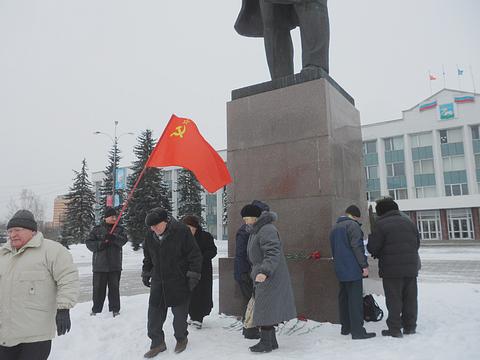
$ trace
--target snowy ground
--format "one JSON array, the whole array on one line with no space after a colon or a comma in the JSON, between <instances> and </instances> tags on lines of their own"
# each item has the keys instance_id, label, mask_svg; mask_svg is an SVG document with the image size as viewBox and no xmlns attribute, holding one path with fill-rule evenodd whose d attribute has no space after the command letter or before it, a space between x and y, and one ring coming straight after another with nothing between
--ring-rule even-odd
<instances>
[{"instance_id":1,"label":"snowy ground","mask_svg":"<svg viewBox=\"0 0 480 360\"><path fill-rule=\"evenodd\" d=\"M294 320L279 328L278 335L280 349L268 354L257 355L249 352L248 347L254 344L256 340L244 340L241 335L241 324L233 317L218 315L218 279L214 280L215 307L210 316L206 318L202 330L190 329L189 342L186 352L177 355L172 352L175 344L171 323L172 319L170 314L164 327L168 351L159 355L155 359L168 358L185 359L189 358L217 360L228 356L230 360L260 357L264 359L392 359L447 360L480 359L480 282L476 276L450 276L452 265L465 263L466 271L471 267L474 275L480 260L480 247L437 247L421 248L422 260L426 273L436 273L436 277L421 275L419 286L419 311L418 334L400 339L378 337L370 340L356 341L341 335L339 325L309 321L305 322ZM114 320L107 311L95 317L88 316L91 305L90 301L78 304L72 311L72 330L69 334L55 339L50 359L57 360L119 360L142 359L149 346L149 341L146 335L146 314L149 294L122 296L122 314ZM139 282L139 269L142 257L140 252L133 252L127 245L125 249L124 270L122 277L122 295L134 291L124 288L124 281ZM82 246L76 246L71 249L75 260L79 267L82 280L88 283L91 275L90 265L91 253ZM379 323L366 323L367 330L379 333L385 326L385 319ZM220 256L226 256L226 242L217 242ZM377 302L385 309L384 297L376 296ZM214 272L219 271L215 261Z\"/></svg>"}]
</instances>

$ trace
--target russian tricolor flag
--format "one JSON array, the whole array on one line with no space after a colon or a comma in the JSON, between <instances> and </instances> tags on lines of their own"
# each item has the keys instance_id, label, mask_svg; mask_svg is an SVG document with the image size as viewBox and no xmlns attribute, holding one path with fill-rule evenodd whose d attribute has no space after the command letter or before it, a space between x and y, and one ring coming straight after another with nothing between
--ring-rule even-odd
<instances>
[{"instance_id":1,"label":"russian tricolor flag","mask_svg":"<svg viewBox=\"0 0 480 360\"><path fill-rule=\"evenodd\" d=\"M455 97L454 99L455 103L470 103L474 102L475 99L474 96L464 96L460 97Z\"/></svg>"},{"instance_id":2,"label":"russian tricolor flag","mask_svg":"<svg viewBox=\"0 0 480 360\"><path fill-rule=\"evenodd\" d=\"M427 103L420 105L419 110L419 111L423 111L434 108L437 106L437 102L435 99L435 101Z\"/></svg>"}]
</instances>

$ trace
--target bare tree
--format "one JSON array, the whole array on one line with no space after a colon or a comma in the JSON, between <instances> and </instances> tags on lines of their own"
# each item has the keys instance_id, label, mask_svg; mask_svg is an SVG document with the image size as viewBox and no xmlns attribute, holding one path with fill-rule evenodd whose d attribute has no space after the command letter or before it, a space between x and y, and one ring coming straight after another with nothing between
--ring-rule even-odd
<instances>
[{"instance_id":1,"label":"bare tree","mask_svg":"<svg viewBox=\"0 0 480 360\"><path fill-rule=\"evenodd\" d=\"M45 207L43 202L38 195L31 190L27 189L23 189L17 198L11 198L7 206L7 215L9 220L15 213L15 212L21 209L26 209L32 212L37 222L43 222L45 214Z\"/></svg>"}]
</instances>

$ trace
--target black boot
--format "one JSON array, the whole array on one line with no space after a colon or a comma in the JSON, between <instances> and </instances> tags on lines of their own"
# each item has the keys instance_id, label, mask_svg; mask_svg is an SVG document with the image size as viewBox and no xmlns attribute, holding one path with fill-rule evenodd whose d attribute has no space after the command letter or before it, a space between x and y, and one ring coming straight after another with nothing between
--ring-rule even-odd
<instances>
[{"instance_id":1,"label":"black boot","mask_svg":"<svg viewBox=\"0 0 480 360\"><path fill-rule=\"evenodd\" d=\"M267 352L271 352L272 350L272 339L273 335L271 334L276 330L272 329L268 329L268 330L261 329L260 334L260 342L249 348L253 352L261 352L259 353Z\"/></svg>"},{"instance_id":2,"label":"black boot","mask_svg":"<svg viewBox=\"0 0 480 360\"><path fill-rule=\"evenodd\" d=\"M260 339L260 332L258 328L256 327L252 328L243 328L242 335L247 339Z\"/></svg>"},{"instance_id":3,"label":"black boot","mask_svg":"<svg viewBox=\"0 0 480 360\"><path fill-rule=\"evenodd\" d=\"M272 332L272 350L274 350L278 349L279 346L276 338L276 334L275 327Z\"/></svg>"}]
</instances>

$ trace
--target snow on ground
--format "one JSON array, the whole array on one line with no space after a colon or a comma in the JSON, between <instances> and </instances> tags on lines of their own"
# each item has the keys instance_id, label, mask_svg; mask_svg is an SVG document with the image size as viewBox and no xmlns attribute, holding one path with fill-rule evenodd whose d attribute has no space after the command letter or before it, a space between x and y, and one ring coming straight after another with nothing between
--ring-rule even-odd
<instances>
[{"instance_id":1,"label":"snow on ground","mask_svg":"<svg viewBox=\"0 0 480 360\"><path fill-rule=\"evenodd\" d=\"M477 338L480 333L480 284L462 283L434 283L426 281L419 283L419 308L418 333L401 339L380 337L380 330L386 328L385 319L378 323L366 323L367 330L377 332L377 338L353 341L347 336L340 335L340 326L335 324L292 320L278 330L279 349L267 354L253 354L247 349L257 340L245 340L241 335L241 324L233 317L218 315L218 280L214 280L215 305L211 315L204 319L204 328L200 330L190 329L189 342L186 352L178 355L173 353L175 342L170 311L164 327L166 335L167 351L154 359L170 358L181 359L190 358L216 360L228 356L230 360L260 357L264 359L356 359L447 360L480 359L480 343ZM65 336L55 338L50 359L55 360L120 360L143 359L143 353L147 351L150 343L146 333L146 318L148 303L148 294L123 296L121 316L113 319L107 311L95 317L89 317L91 302L78 304L72 311L72 331ZM422 250L422 259L426 253L430 259L462 259L472 260L479 259L480 249L471 247L466 250L436 247ZM91 254L81 246L74 246L72 250L75 261L90 271ZM134 252L125 246L125 267L138 267L141 263L141 252ZM219 255L226 256L227 242L218 241ZM385 310L384 296L376 296L377 302ZM83 277L88 275L82 270Z\"/></svg>"}]
</instances>

